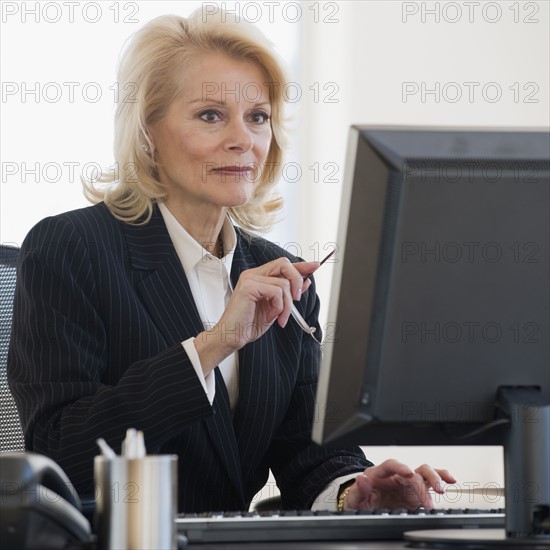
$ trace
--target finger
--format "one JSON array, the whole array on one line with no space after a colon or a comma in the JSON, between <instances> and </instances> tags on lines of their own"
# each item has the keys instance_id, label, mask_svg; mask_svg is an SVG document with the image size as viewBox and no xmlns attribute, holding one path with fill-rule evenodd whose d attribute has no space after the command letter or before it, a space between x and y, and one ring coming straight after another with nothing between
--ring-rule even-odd
<instances>
[{"instance_id":1,"label":"finger","mask_svg":"<svg viewBox=\"0 0 550 550\"><path fill-rule=\"evenodd\" d=\"M381 478L387 478L397 474L405 478L413 477L414 473L412 469L406 465L394 459L389 459L378 465L370 467L365 470L365 474L369 477L374 476Z\"/></svg>"},{"instance_id":2,"label":"finger","mask_svg":"<svg viewBox=\"0 0 550 550\"><path fill-rule=\"evenodd\" d=\"M291 265L295 267L302 274L312 273L321 266L320 261L299 261L297 262L292 262Z\"/></svg>"},{"instance_id":3,"label":"finger","mask_svg":"<svg viewBox=\"0 0 550 550\"><path fill-rule=\"evenodd\" d=\"M432 476L431 482L422 476L418 486L418 496L420 500L422 506L428 509L432 509L434 506L429 489L431 486L438 492L444 492L439 489L442 489L441 481ZM436 482L437 489L431 484Z\"/></svg>"},{"instance_id":4,"label":"finger","mask_svg":"<svg viewBox=\"0 0 550 550\"><path fill-rule=\"evenodd\" d=\"M344 502L344 508L349 510L370 509L371 486L371 483L364 474L359 474L356 478Z\"/></svg>"},{"instance_id":5,"label":"finger","mask_svg":"<svg viewBox=\"0 0 550 550\"><path fill-rule=\"evenodd\" d=\"M281 289L282 308L278 315L277 320L278 324L283 328L285 327L292 313L293 301L291 283L288 279L280 277L261 277L262 282L265 284L270 284Z\"/></svg>"},{"instance_id":6,"label":"finger","mask_svg":"<svg viewBox=\"0 0 550 550\"><path fill-rule=\"evenodd\" d=\"M248 270L242 274L235 289L234 295L242 295L246 296L255 303L259 303L262 299L273 300L279 298L281 299L280 305L282 310L284 305L282 293L290 294L290 284L288 280L278 277L270 277L262 275L252 270Z\"/></svg>"},{"instance_id":7,"label":"finger","mask_svg":"<svg viewBox=\"0 0 550 550\"><path fill-rule=\"evenodd\" d=\"M400 478L395 479L403 486L403 496L407 508L416 508L420 506L430 509L433 508L433 504L429 490L429 488L424 478L419 474L415 474L412 478Z\"/></svg>"},{"instance_id":8,"label":"finger","mask_svg":"<svg viewBox=\"0 0 550 550\"><path fill-rule=\"evenodd\" d=\"M421 506L429 510L433 509L434 505L429 491L428 491L426 487L424 487L421 491L419 497L421 502Z\"/></svg>"},{"instance_id":9,"label":"finger","mask_svg":"<svg viewBox=\"0 0 550 550\"><path fill-rule=\"evenodd\" d=\"M441 494L445 493L444 492L444 486L442 478L438 472L427 464L425 464L414 470L425 480L425 484L429 487L433 488L437 492Z\"/></svg>"},{"instance_id":10,"label":"finger","mask_svg":"<svg viewBox=\"0 0 550 550\"><path fill-rule=\"evenodd\" d=\"M446 483L453 484L457 483L458 480L451 474L445 469L436 469L436 471L440 476Z\"/></svg>"},{"instance_id":11,"label":"finger","mask_svg":"<svg viewBox=\"0 0 550 550\"><path fill-rule=\"evenodd\" d=\"M300 271L292 264L288 258L283 257L266 264L267 268L265 275L283 277L289 281L291 286L291 294L294 300L299 300L303 291L303 277Z\"/></svg>"},{"instance_id":12,"label":"finger","mask_svg":"<svg viewBox=\"0 0 550 550\"><path fill-rule=\"evenodd\" d=\"M312 283L312 280L308 278L305 278L302 289L302 295L308 290Z\"/></svg>"},{"instance_id":13,"label":"finger","mask_svg":"<svg viewBox=\"0 0 550 550\"><path fill-rule=\"evenodd\" d=\"M316 271L321 265L321 263L317 261L312 261L310 262L297 262L292 264L300 273L303 279L307 279L316 272Z\"/></svg>"},{"instance_id":14,"label":"finger","mask_svg":"<svg viewBox=\"0 0 550 550\"><path fill-rule=\"evenodd\" d=\"M287 323L292 311L293 300L291 294L290 283L287 279L280 277L270 277L251 272L246 275L246 279L247 285L255 285L251 290L254 294L256 302L263 298L268 300L270 306L265 315L269 315L268 322L272 323L276 318L279 325L283 328Z\"/></svg>"},{"instance_id":15,"label":"finger","mask_svg":"<svg viewBox=\"0 0 550 550\"><path fill-rule=\"evenodd\" d=\"M263 283L264 282L256 282L256 286L255 290L257 298L257 307L264 307L265 309L264 313L267 324L270 325L276 320L278 320L284 309L284 293L280 287L276 285Z\"/></svg>"},{"instance_id":16,"label":"finger","mask_svg":"<svg viewBox=\"0 0 550 550\"><path fill-rule=\"evenodd\" d=\"M292 262L288 257L280 257L265 264L255 269L260 270L264 268L266 274L277 276L281 274L283 270L287 271L289 266L290 267L297 270L301 275L313 273L320 265L320 263L316 261L305 262Z\"/></svg>"}]
</instances>

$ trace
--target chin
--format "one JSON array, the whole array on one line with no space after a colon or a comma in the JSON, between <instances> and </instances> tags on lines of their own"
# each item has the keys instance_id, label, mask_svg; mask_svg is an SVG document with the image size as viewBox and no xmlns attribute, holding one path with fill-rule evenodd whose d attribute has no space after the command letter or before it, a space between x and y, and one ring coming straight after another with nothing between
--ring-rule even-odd
<instances>
[{"instance_id":1,"label":"chin","mask_svg":"<svg viewBox=\"0 0 550 550\"><path fill-rule=\"evenodd\" d=\"M251 195L246 195L248 196L240 198L234 197L230 200L226 201L225 202L224 206L227 208L233 208L243 206L248 203L251 197Z\"/></svg>"},{"instance_id":2,"label":"chin","mask_svg":"<svg viewBox=\"0 0 550 550\"><path fill-rule=\"evenodd\" d=\"M225 206L229 208L241 206L245 205L251 198L253 194L253 188L247 189L240 188L235 190L231 192L226 195L224 200Z\"/></svg>"}]
</instances>

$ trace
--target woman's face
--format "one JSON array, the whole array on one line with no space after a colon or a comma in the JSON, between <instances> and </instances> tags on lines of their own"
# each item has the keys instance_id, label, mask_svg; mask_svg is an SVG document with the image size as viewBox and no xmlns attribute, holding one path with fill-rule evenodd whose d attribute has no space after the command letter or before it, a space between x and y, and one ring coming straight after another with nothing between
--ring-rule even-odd
<instances>
[{"instance_id":1,"label":"woman's face","mask_svg":"<svg viewBox=\"0 0 550 550\"><path fill-rule=\"evenodd\" d=\"M259 66L249 61L235 60L221 53L208 53L197 58L186 67L184 84L181 95L169 107L165 117L151 126L151 133L157 156L159 179L168 189L166 202L207 209L237 206L246 203L252 195L255 184L259 182L261 170L266 160L272 137L270 120L271 108L267 78Z\"/></svg>"}]
</instances>

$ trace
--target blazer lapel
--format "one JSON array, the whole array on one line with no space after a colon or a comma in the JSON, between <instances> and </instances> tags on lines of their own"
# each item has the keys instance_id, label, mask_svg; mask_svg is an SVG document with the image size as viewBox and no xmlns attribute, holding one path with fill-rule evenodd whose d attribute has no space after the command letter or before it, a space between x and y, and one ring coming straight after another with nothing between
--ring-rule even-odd
<instances>
[{"instance_id":1,"label":"blazer lapel","mask_svg":"<svg viewBox=\"0 0 550 550\"><path fill-rule=\"evenodd\" d=\"M281 398L280 393L281 387L277 365L279 360L275 338L275 330L271 329L260 338L246 345L239 353L239 396L233 422L242 465L245 468L258 462L265 453L269 445L275 425ZM241 273L246 269L261 265L269 260L251 252L251 247L245 237L239 236L232 267L231 276L233 286L235 286ZM246 479L246 470L243 475Z\"/></svg>"},{"instance_id":2,"label":"blazer lapel","mask_svg":"<svg viewBox=\"0 0 550 550\"><path fill-rule=\"evenodd\" d=\"M184 271L176 252L159 209L155 204L153 215L149 223L143 226L124 224L131 265L135 270L147 270L152 271L138 282L138 291L145 306L169 346L174 345L196 335L204 329ZM208 434L226 469L244 505L242 478L238 449L232 422L228 394L221 374L216 367L216 394L213 405L213 415L204 421Z\"/></svg>"},{"instance_id":3,"label":"blazer lapel","mask_svg":"<svg viewBox=\"0 0 550 550\"><path fill-rule=\"evenodd\" d=\"M124 224L131 264L134 269L151 271L148 275L144 275L138 283L137 288L143 303L160 331L170 346L196 335L203 327L184 270L176 253L159 209L155 204L152 218L147 225L136 225Z\"/></svg>"}]
</instances>

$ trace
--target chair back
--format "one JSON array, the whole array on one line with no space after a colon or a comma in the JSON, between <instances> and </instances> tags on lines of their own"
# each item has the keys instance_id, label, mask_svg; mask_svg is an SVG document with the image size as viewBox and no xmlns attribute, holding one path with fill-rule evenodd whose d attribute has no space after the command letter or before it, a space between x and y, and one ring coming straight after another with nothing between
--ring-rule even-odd
<instances>
[{"instance_id":1,"label":"chair back","mask_svg":"<svg viewBox=\"0 0 550 550\"><path fill-rule=\"evenodd\" d=\"M24 439L18 412L7 382L7 358L10 339L13 309L13 303L16 281L16 263L19 252L19 248L1 245L0 250L0 452L24 452Z\"/></svg>"}]
</instances>

